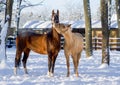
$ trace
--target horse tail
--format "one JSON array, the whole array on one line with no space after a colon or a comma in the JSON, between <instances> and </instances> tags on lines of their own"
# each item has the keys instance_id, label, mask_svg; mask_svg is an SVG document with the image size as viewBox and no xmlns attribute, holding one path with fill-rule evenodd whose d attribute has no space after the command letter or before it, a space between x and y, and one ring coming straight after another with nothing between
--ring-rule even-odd
<instances>
[{"instance_id":1,"label":"horse tail","mask_svg":"<svg viewBox=\"0 0 120 85\"><path fill-rule=\"evenodd\" d=\"M14 73L16 76L17 72L17 68L19 68L21 63L21 57L22 51L20 55L20 53L17 48L16 52L15 63Z\"/></svg>"},{"instance_id":2,"label":"horse tail","mask_svg":"<svg viewBox=\"0 0 120 85\"><path fill-rule=\"evenodd\" d=\"M19 67L21 63L21 56L22 52L20 52L16 51L15 63L15 67Z\"/></svg>"},{"instance_id":3,"label":"horse tail","mask_svg":"<svg viewBox=\"0 0 120 85\"><path fill-rule=\"evenodd\" d=\"M15 67L19 67L20 65L21 60L22 50L20 49L21 47L19 45L19 39L17 35L16 42L16 52L15 63Z\"/></svg>"}]
</instances>

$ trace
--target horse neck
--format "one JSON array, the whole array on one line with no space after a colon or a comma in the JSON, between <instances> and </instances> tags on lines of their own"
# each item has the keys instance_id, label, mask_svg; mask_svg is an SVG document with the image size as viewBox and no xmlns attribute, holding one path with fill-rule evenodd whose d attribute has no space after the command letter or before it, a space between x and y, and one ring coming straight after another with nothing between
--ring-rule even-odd
<instances>
[{"instance_id":1,"label":"horse neck","mask_svg":"<svg viewBox=\"0 0 120 85\"><path fill-rule=\"evenodd\" d=\"M72 34L71 30L67 30L69 31L66 31L63 35L65 39L66 43L68 43L72 42L73 38L72 40Z\"/></svg>"},{"instance_id":2,"label":"horse neck","mask_svg":"<svg viewBox=\"0 0 120 85\"><path fill-rule=\"evenodd\" d=\"M52 26L52 36L57 39L60 39L60 36L54 28Z\"/></svg>"}]
</instances>

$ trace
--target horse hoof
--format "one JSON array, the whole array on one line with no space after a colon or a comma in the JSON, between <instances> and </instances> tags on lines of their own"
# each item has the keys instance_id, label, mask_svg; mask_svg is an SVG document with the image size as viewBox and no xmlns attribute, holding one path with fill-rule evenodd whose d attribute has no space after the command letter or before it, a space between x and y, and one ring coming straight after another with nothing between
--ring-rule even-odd
<instances>
[{"instance_id":1,"label":"horse hoof","mask_svg":"<svg viewBox=\"0 0 120 85\"><path fill-rule=\"evenodd\" d=\"M51 72L48 71L47 74L48 77L51 77Z\"/></svg>"},{"instance_id":2,"label":"horse hoof","mask_svg":"<svg viewBox=\"0 0 120 85\"><path fill-rule=\"evenodd\" d=\"M50 72L48 70L47 75L50 76Z\"/></svg>"},{"instance_id":3,"label":"horse hoof","mask_svg":"<svg viewBox=\"0 0 120 85\"><path fill-rule=\"evenodd\" d=\"M17 74L18 73L14 73L15 77Z\"/></svg>"},{"instance_id":4,"label":"horse hoof","mask_svg":"<svg viewBox=\"0 0 120 85\"><path fill-rule=\"evenodd\" d=\"M67 77L71 76L70 75L69 71L67 74Z\"/></svg>"},{"instance_id":5,"label":"horse hoof","mask_svg":"<svg viewBox=\"0 0 120 85\"><path fill-rule=\"evenodd\" d=\"M17 72L14 71L14 75L17 75Z\"/></svg>"},{"instance_id":6,"label":"horse hoof","mask_svg":"<svg viewBox=\"0 0 120 85\"><path fill-rule=\"evenodd\" d=\"M27 75L30 73L26 72L24 73Z\"/></svg>"},{"instance_id":7,"label":"horse hoof","mask_svg":"<svg viewBox=\"0 0 120 85\"><path fill-rule=\"evenodd\" d=\"M55 75L53 73L49 72L47 73L48 77L53 77Z\"/></svg>"},{"instance_id":8,"label":"horse hoof","mask_svg":"<svg viewBox=\"0 0 120 85\"><path fill-rule=\"evenodd\" d=\"M79 74L75 74L76 77L79 77Z\"/></svg>"},{"instance_id":9,"label":"horse hoof","mask_svg":"<svg viewBox=\"0 0 120 85\"><path fill-rule=\"evenodd\" d=\"M68 77L69 77L69 75L65 76Z\"/></svg>"},{"instance_id":10,"label":"horse hoof","mask_svg":"<svg viewBox=\"0 0 120 85\"><path fill-rule=\"evenodd\" d=\"M17 68L15 66L14 71L14 75L17 75Z\"/></svg>"},{"instance_id":11,"label":"horse hoof","mask_svg":"<svg viewBox=\"0 0 120 85\"><path fill-rule=\"evenodd\" d=\"M55 74L51 73L51 77L55 76L53 75Z\"/></svg>"},{"instance_id":12,"label":"horse hoof","mask_svg":"<svg viewBox=\"0 0 120 85\"><path fill-rule=\"evenodd\" d=\"M28 74L24 74L24 77L28 77L29 75Z\"/></svg>"}]
</instances>

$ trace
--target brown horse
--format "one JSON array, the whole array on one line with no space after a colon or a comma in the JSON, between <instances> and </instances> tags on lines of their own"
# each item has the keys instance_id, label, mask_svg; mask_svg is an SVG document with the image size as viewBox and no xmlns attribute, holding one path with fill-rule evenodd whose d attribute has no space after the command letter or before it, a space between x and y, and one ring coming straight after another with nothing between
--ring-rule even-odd
<instances>
[{"instance_id":1,"label":"brown horse","mask_svg":"<svg viewBox=\"0 0 120 85\"><path fill-rule=\"evenodd\" d=\"M74 70L77 77L79 75L78 72L79 58L80 60L82 49L83 51L83 38L81 34L79 33L73 33L71 30L71 25L70 24L66 24L56 23L58 24L53 24L53 26L56 30L57 32L63 35L65 40L64 47L64 51L66 58L67 68L68 72L67 70L67 76L68 78L70 73L69 68L70 64L69 63L69 56L72 56L73 61L74 65Z\"/></svg>"},{"instance_id":2,"label":"brown horse","mask_svg":"<svg viewBox=\"0 0 120 85\"><path fill-rule=\"evenodd\" d=\"M48 72L50 77L54 72L54 69L55 63L58 53L60 50L60 36L53 27L52 27L51 31L46 34L38 34L31 32L29 32L19 33L16 39L16 50L15 65L14 73L17 74L17 67L19 67L21 59L21 55L23 52L23 57L22 61L25 73L29 73L27 71L26 64L29 54L31 50L35 52L40 54L44 54L48 55ZM58 23L59 23L59 10L57 10L57 13L54 13L54 9L52 12L52 19L53 21L51 22Z\"/></svg>"}]
</instances>

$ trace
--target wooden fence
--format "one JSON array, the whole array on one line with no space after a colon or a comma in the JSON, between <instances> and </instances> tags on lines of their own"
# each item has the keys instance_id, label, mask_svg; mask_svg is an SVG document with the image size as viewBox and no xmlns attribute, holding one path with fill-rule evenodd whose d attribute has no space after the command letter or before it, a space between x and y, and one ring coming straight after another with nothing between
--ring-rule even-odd
<instances>
[{"instance_id":1,"label":"wooden fence","mask_svg":"<svg viewBox=\"0 0 120 85\"><path fill-rule=\"evenodd\" d=\"M110 36L109 41L109 46L110 50L119 50L120 48L120 38L111 38ZM92 48L95 50L102 49L102 38L98 37L93 37L92 40ZM64 38L62 36L61 41L61 48L63 49ZM85 48L85 43L86 45L85 41L85 37L84 40L84 50Z\"/></svg>"},{"instance_id":2,"label":"wooden fence","mask_svg":"<svg viewBox=\"0 0 120 85\"><path fill-rule=\"evenodd\" d=\"M120 50L120 38L111 38L110 36L109 41L110 41L109 44L109 48L112 50ZM102 49L102 38L98 37L93 37L92 40L92 48L95 50ZM8 48L9 47L15 46L15 37L8 37L7 44ZM62 36L61 39L61 49L63 49L64 38ZM85 37L84 40L84 50L85 48L85 43L86 45L85 41Z\"/></svg>"},{"instance_id":3,"label":"wooden fence","mask_svg":"<svg viewBox=\"0 0 120 85\"><path fill-rule=\"evenodd\" d=\"M110 50L119 50L120 48L120 38L111 38L110 36L109 41L109 46ZM102 49L102 38L98 37L93 37L92 40L93 49L97 50L98 49ZM84 43L85 45L85 42Z\"/></svg>"}]
</instances>

